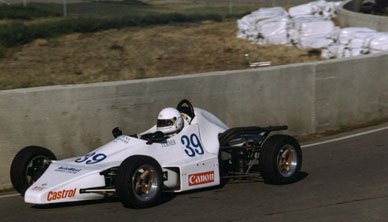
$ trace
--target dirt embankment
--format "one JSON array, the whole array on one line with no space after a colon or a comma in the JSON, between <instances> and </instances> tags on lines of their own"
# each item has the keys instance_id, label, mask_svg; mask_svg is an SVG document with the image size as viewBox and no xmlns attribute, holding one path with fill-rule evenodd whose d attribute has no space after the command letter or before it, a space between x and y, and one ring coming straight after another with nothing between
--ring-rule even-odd
<instances>
[{"instance_id":1,"label":"dirt embankment","mask_svg":"<svg viewBox=\"0 0 388 222\"><path fill-rule=\"evenodd\" d=\"M39 39L33 42L11 50L6 56L0 59L0 90L18 88L63 84L74 84L147 78L226 70L249 69L245 54L248 53L252 62L271 61L273 65L278 65L314 61L321 60L319 55L312 54L307 50L297 49L293 47L279 46L262 46L252 44L245 40L236 38L237 27L235 19L223 22L204 22L200 23L157 26L142 28L128 28L117 30L109 30L97 33L83 34L77 33L49 40Z\"/></svg>"}]
</instances>

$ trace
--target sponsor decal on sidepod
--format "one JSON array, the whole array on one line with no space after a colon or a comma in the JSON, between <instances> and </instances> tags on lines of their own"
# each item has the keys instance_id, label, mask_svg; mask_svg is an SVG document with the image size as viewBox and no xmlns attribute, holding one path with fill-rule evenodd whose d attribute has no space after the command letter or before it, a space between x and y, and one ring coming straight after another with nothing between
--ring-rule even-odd
<instances>
[{"instance_id":1,"label":"sponsor decal on sidepod","mask_svg":"<svg viewBox=\"0 0 388 222\"><path fill-rule=\"evenodd\" d=\"M199 173L195 174L192 174L188 176L189 184L189 186L193 186L203 184L214 182L214 171L210 171L208 172Z\"/></svg>"},{"instance_id":2,"label":"sponsor decal on sidepod","mask_svg":"<svg viewBox=\"0 0 388 222\"><path fill-rule=\"evenodd\" d=\"M36 186L32 189L35 190L41 191L45 188L40 186Z\"/></svg>"},{"instance_id":3,"label":"sponsor decal on sidepod","mask_svg":"<svg viewBox=\"0 0 388 222\"><path fill-rule=\"evenodd\" d=\"M50 191L47 196L47 201L50 201L62 199L71 198L75 196L77 188L75 188L71 190L65 190L54 192L56 191Z\"/></svg>"},{"instance_id":4,"label":"sponsor decal on sidepod","mask_svg":"<svg viewBox=\"0 0 388 222\"><path fill-rule=\"evenodd\" d=\"M55 171L59 172L70 173L75 174L82 170L83 169L79 169L71 167L66 167L60 166L60 167L55 170Z\"/></svg>"},{"instance_id":5,"label":"sponsor decal on sidepod","mask_svg":"<svg viewBox=\"0 0 388 222\"><path fill-rule=\"evenodd\" d=\"M41 186L36 186L32 188L34 190L41 191L46 188L47 184L46 183L42 183L44 184L41 184Z\"/></svg>"}]
</instances>

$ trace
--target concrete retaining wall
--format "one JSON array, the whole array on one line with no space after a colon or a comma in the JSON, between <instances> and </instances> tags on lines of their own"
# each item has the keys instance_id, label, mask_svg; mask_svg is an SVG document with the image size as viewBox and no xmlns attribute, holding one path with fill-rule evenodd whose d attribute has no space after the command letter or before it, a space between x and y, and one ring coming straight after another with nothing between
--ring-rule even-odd
<instances>
[{"instance_id":1,"label":"concrete retaining wall","mask_svg":"<svg viewBox=\"0 0 388 222\"><path fill-rule=\"evenodd\" d=\"M83 85L46 87L0 91L0 145L2 153L0 157L0 188L10 187L9 168L13 157L23 146L38 145L50 148L60 159L83 154L111 140L111 129L116 126L121 126L125 133L134 133L142 131L154 124L159 110L167 106L175 106L183 97L191 100L194 105L208 110L216 115L228 125L232 127L236 126L288 124L290 128L288 133L296 135L304 135L335 128L341 125L350 124L382 117L388 117L388 71L387 54L382 54L348 59L247 70L219 72L162 78Z\"/></svg>"},{"instance_id":2,"label":"concrete retaining wall","mask_svg":"<svg viewBox=\"0 0 388 222\"><path fill-rule=\"evenodd\" d=\"M388 16L379 16L367 14L359 13L360 5L360 0L351 0L343 3L338 11L338 15L337 19L342 27L368 27L376 30L380 32L388 32Z\"/></svg>"}]
</instances>

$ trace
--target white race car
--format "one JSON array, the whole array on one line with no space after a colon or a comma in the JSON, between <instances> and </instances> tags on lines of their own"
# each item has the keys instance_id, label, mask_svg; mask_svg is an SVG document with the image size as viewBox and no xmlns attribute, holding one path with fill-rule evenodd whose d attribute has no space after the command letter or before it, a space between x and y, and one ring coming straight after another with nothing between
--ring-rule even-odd
<instances>
[{"instance_id":1,"label":"white race car","mask_svg":"<svg viewBox=\"0 0 388 222\"><path fill-rule=\"evenodd\" d=\"M115 139L83 156L57 161L55 155L46 148L35 146L24 147L14 158L11 168L11 180L14 187L25 198L25 202L39 205L46 204L101 199L108 196L118 197L125 207L139 208L149 207L159 203L162 192L179 192L221 185L230 179L262 177L266 183L281 184L293 182L298 178L302 163L302 153L298 141L291 136L283 135L277 135L269 136L271 131L287 129L287 126L267 127L247 127L229 128L214 115L200 108L194 108L188 100L182 100L177 107L184 120L183 129L174 136L167 137L161 132L156 130L156 126L138 135L126 136L116 127L112 132Z\"/></svg>"}]
</instances>

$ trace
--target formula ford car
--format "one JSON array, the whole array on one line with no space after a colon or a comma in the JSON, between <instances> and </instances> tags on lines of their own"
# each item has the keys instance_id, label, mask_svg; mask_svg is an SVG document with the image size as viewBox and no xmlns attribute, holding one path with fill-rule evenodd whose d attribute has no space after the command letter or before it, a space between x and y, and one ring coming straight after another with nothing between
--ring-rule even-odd
<instances>
[{"instance_id":1,"label":"formula ford car","mask_svg":"<svg viewBox=\"0 0 388 222\"><path fill-rule=\"evenodd\" d=\"M222 185L229 179L245 179L261 177L266 183L281 184L293 182L298 178L302 162L302 155L299 143L293 137L285 135L277 135L269 136L271 131L286 130L288 126L264 127L249 127L229 128L214 115L200 108L194 108L188 100L182 100L177 107L184 120L184 128L174 136L167 137L154 127L141 134L143 138L123 135L117 127L112 131L115 139L83 156L57 161L55 155L46 148L31 146L24 148L15 156L11 168L11 180L15 189L24 196L26 202L40 205L46 204L101 199L108 196L115 196L127 207L139 208L150 207L160 202L162 192L179 192Z\"/></svg>"}]
</instances>

